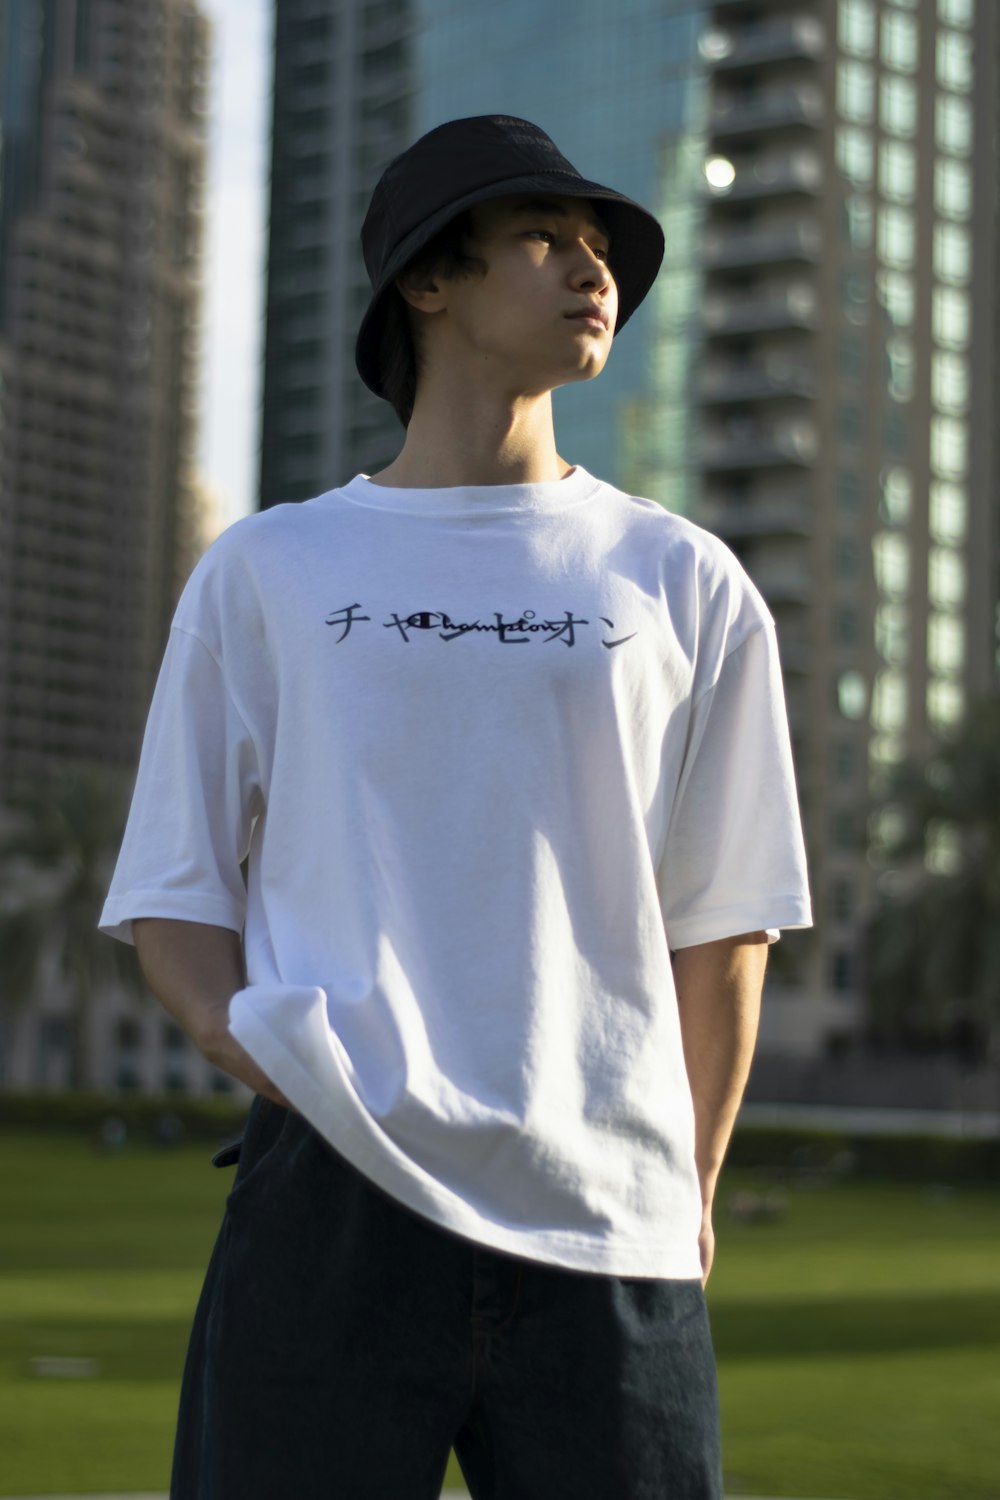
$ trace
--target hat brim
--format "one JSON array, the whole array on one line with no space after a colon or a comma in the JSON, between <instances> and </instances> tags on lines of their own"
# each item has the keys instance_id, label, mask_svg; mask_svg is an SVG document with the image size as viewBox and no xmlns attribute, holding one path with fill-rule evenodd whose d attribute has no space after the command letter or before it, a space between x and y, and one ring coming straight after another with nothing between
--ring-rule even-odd
<instances>
[{"instance_id":1,"label":"hat brim","mask_svg":"<svg viewBox=\"0 0 1000 1500\"><path fill-rule=\"evenodd\" d=\"M663 229L651 212L619 192L569 173L549 172L505 178L483 186L452 202L428 218L401 241L384 267L360 326L355 351L357 369L366 386L384 399L381 371L381 346L386 303L396 278L425 245L452 220L472 206L498 198L521 194L540 195L548 193L600 201L611 239L611 261L619 296L619 310L614 334L619 333L649 291L659 271L665 247Z\"/></svg>"}]
</instances>

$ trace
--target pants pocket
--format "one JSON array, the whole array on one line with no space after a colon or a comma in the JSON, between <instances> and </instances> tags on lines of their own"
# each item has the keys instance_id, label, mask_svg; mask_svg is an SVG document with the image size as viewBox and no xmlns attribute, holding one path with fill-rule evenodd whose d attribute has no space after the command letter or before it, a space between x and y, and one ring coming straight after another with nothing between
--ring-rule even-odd
<instances>
[{"instance_id":1,"label":"pants pocket","mask_svg":"<svg viewBox=\"0 0 1000 1500\"><path fill-rule=\"evenodd\" d=\"M216 1165L237 1165L236 1175L227 1200L227 1207L231 1207L246 1196L250 1188L269 1172L279 1156L279 1149L290 1114L289 1110L258 1094L252 1103L243 1137L239 1141L219 1152L213 1161Z\"/></svg>"}]
</instances>

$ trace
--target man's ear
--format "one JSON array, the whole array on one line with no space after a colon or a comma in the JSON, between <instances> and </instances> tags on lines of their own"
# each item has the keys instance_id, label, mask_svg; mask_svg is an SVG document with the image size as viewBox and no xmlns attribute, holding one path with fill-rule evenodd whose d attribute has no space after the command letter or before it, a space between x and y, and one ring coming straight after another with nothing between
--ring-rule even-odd
<instances>
[{"instance_id":1,"label":"man's ear","mask_svg":"<svg viewBox=\"0 0 1000 1500\"><path fill-rule=\"evenodd\" d=\"M407 268L395 280L396 287L408 306L425 313L433 313L441 310L444 296L440 281L432 272L415 268Z\"/></svg>"}]
</instances>

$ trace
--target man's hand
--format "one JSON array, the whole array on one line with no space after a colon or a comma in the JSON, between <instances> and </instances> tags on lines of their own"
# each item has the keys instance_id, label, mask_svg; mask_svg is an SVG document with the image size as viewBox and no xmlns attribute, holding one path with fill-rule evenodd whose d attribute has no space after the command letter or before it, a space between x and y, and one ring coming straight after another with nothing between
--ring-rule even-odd
<instances>
[{"instance_id":1,"label":"man's hand","mask_svg":"<svg viewBox=\"0 0 1000 1500\"><path fill-rule=\"evenodd\" d=\"M748 1075L756 1037L768 946L766 932L756 932L678 950L673 961L685 1062L695 1111L695 1154L702 1199L702 1218L699 1241L703 1286L707 1281L714 1257L714 1235L711 1216L716 1185Z\"/></svg>"},{"instance_id":2,"label":"man's hand","mask_svg":"<svg viewBox=\"0 0 1000 1500\"><path fill-rule=\"evenodd\" d=\"M146 918L133 921L134 938L141 968L153 992L210 1063L275 1102L289 1109L293 1107L228 1030L230 999L245 983L241 940L236 932L215 926L171 919Z\"/></svg>"},{"instance_id":3,"label":"man's hand","mask_svg":"<svg viewBox=\"0 0 1000 1500\"><path fill-rule=\"evenodd\" d=\"M229 1031L229 1000L222 1004L206 1007L200 1019L198 1035L191 1034L200 1052L216 1067L245 1084L255 1092L286 1108L294 1108L288 1100Z\"/></svg>"}]
</instances>

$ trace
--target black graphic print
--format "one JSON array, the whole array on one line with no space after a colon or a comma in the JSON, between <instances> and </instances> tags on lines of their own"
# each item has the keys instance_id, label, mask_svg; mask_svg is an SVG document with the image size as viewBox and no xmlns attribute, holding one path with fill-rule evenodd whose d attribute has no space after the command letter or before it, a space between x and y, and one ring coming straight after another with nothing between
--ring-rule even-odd
<instances>
[{"instance_id":1,"label":"black graphic print","mask_svg":"<svg viewBox=\"0 0 1000 1500\"><path fill-rule=\"evenodd\" d=\"M560 640L569 648L576 644L578 626L590 626L591 621L566 609L560 619L538 620L534 610L525 609L517 619L506 619L501 612L493 612L492 623L478 619L471 621L454 621L446 611L417 610L403 617L394 611L390 619L382 622L383 628L397 631L404 642L411 643L413 632L434 632L441 641L451 642L467 635L481 633L492 634L500 644L529 644L534 640L541 640L544 645ZM357 621L371 621L371 616L358 613L363 607L359 602L333 611L326 619L326 625L344 627L336 640L337 645L345 640ZM602 639L602 644L609 650L634 638L636 631L616 639ZM613 632L614 621L602 615L601 620Z\"/></svg>"},{"instance_id":2,"label":"black graphic print","mask_svg":"<svg viewBox=\"0 0 1000 1500\"><path fill-rule=\"evenodd\" d=\"M355 616L355 612L363 607L357 603L334 612L326 620L327 625L344 625L344 629L337 642L343 641L350 632ZM356 618L363 620L370 620L371 616L361 615Z\"/></svg>"}]
</instances>

